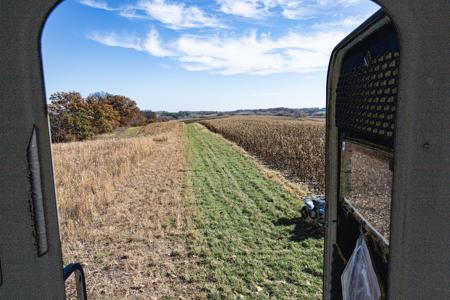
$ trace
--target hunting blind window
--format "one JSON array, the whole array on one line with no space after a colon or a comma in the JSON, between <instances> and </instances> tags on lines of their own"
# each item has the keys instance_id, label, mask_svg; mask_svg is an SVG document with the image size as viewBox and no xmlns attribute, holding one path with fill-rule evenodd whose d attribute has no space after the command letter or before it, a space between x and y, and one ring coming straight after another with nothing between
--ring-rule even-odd
<instances>
[{"instance_id":1,"label":"hunting blind window","mask_svg":"<svg viewBox=\"0 0 450 300\"><path fill-rule=\"evenodd\" d=\"M380 11L364 31L357 33L345 47L338 51L342 52L340 67L336 72L338 76L335 92L335 107L334 114L337 131L337 171L336 240L333 246L333 257L332 294L339 299L342 294L340 278L355 249L355 243L363 231L381 291L382 298L386 297L387 291L391 206L393 181L395 121L398 86L399 62L400 56L398 39L393 25L389 18Z\"/></svg>"}]
</instances>

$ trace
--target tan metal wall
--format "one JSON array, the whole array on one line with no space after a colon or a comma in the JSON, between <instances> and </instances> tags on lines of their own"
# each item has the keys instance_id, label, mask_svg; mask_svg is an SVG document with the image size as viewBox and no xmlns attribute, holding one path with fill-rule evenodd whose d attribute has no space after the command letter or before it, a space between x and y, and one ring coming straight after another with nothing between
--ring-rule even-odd
<instances>
[{"instance_id":1,"label":"tan metal wall","mask_svg":"<svg viewBox=\"0 0 450 300\"><path fill-rule=\"evenodd\" d=\"M51 152L46 109L40 50L40 31L47 14L54 1L0 0L0 155L0 259L2 282L0 289L0 299L64 299L64 291L61 254L51 156ZM45 216L46 241L48 245L48 252L38 257L35 222L30 211L31 200L31 183L27 152L34 125L36 129L40 162L41 184Z\"/></svg>"}]
</instances>

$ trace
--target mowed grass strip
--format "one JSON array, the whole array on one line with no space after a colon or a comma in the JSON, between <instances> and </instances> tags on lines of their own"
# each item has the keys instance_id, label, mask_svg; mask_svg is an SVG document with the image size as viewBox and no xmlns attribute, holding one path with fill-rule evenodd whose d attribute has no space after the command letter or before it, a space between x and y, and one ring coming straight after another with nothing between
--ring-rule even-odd
<instances>
[{"instance_id":1,"label":"mowed grass strip","mask_svg":"<svg viewBox=\"0 0 450 300\"><path fill-rule=\"evenodd\" d=\"M254 160L237 151L225 140L197 124L187 125L188 150L191 167L189 174L191 223L189 226L193 233L192 254L197 257L202 271L195 274L208 298L217 299L320 299L322 294L322 270L323 240L309 225L299 221L299 212L303 201L291 195L278 184L264 177Z\"/></svg>"}]
</instances>

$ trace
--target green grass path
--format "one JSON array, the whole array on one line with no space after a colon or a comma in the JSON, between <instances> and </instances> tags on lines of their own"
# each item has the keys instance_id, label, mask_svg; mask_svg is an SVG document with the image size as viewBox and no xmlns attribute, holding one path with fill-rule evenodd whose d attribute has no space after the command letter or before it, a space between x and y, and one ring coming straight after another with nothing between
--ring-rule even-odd
<instances>
[{"instance_id":1,"label":"green grass path","mask_svg":"<svg viewBox=\"0 0 450 300\"><path fill-rule=\"evenodd\" d=\"M193 214L189 226L193 233L192 254L199 258L200 270L193 275L200 282L209 298L216 299L320 299L322 292L322 269L323 239L317 236L309 225L299 221L301 201L288 193L278 184L265 178L254 161L233 148L228 142L197 124L187 125L187 144L191 168L189 173L190 197L189 211Z\"/></svg>"}]
</instances>

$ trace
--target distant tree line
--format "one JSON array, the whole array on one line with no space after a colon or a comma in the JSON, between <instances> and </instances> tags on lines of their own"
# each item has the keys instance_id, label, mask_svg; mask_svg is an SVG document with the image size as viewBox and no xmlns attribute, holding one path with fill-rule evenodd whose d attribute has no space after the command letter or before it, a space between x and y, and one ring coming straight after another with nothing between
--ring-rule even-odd
<instances>
[{"instance_id":1,"label":"distant tree line","mask_svg":"<svg viewBox=\"0 0 450 300\"><path fill-rule=\"evenodd\" d=\"M231 111L180 111L176 112L158 111L156 113L157 118L161 121L173 120L208 117L219 117L223 116L244 115L278 116L284 116L296 118L307 117L321 117L326 115L326 109L324 108L312 107L314 108L292 108L276 107L278 108L256 109L242 109Z\"/></svg>"},{"instance_id":2,"label":"distant tree line","mask_svg":"<svg viewBox=\"0 0 450 300\"><path fill-rule=\"evenodd\" d=\"M161 121L158 119L158 115L154 112L150 110L143 110L141 111L147 121L147 123L157 122Z\"/></svg>"},{"instance_id":3,"label":"distant tree line","mask_svg":"<svg viewBox=\"0 0 450 300\"><path fill-rule=\"evenodd\" d=\"M50 120L52 137L52 142L64 142L89 139L95 135L110 132L119 127L140 126L150 121L152 117L149 110L145 114L140 110L135 101L127 97L119 95L114 95L102 92L91 94L87 98L83 98L79 92L58 92L51 95L49 100L48 111Z\"/></svg>"}]
</instances>

